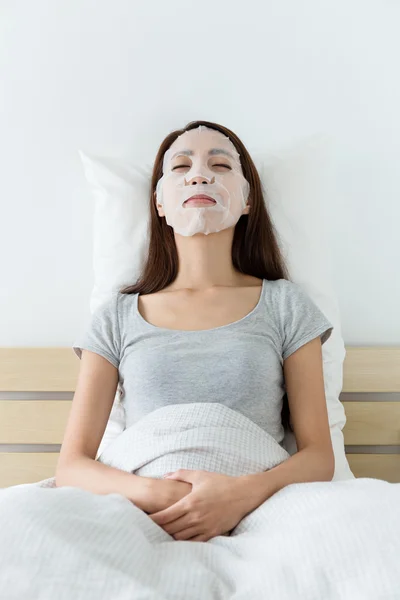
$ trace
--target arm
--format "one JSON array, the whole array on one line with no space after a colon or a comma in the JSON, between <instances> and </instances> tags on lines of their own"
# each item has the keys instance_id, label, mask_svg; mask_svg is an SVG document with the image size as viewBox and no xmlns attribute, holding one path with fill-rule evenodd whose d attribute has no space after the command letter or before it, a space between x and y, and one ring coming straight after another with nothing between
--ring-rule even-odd
<instances>
[{"instance_id":1,"label":"arm","mask_svg":"<svg viewBox=\"0 0 400 600\"><path fill-rule=\"evenodd\" d=\"M321 341L318 337L305 344L286 359L283 366L292 423L297 444L298 452L282 463L270 470L252 475L240 477L242 489L246 489L249 498L250 510L253 510L275 493L287 485L294 483L332 480L335 465L328 418L324 385Z\"/></svg>"},{"instance_id":2,"label":"arm","mask_svg":"<svg viewBox=\"0 0 400 600\"><path fill-rule=\"evenodd\" d=\"M118 369L102 356L85 349L82 353L81 365L77 384L56 470L56 486L75 486L99 494L118 493L126 497L142 510L149 512L162 509L179 500L191 490L191 485L186 483L152 479L139 476L106 465L95 460L96 454L106 427L116 392L118 381Z\"/></svg>"},{"instance_id":3,"label":"arm","mask_svg":"<svg viewBox=\"0 0 400 600\"><path fill-rule=\"evenodd\" d=\"M293 427L297 443L298 452L279 465L267 471L250 475L234 477L200 471L180 470L170 476L177 480L190 481L193 485L192 493L177 504L150 516L152 519L176 539L204 541L233 529L245 515L251 512L279 490L287 485L298 482L327 481L332 479L334 471L334 458L330 433L324 387L321 341L318 337L303 345L284 361L284 372Z\"/></svg>"}]
</instances>

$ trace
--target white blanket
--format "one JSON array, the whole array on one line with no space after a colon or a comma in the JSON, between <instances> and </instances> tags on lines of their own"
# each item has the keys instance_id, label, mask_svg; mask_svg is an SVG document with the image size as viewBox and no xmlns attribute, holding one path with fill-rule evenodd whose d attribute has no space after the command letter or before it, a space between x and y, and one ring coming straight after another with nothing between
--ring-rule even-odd
<instances>
[{"instance_id":1,"label":"white blanket","mask_svg":"<svg viewBox=\"0 0 400 600\"><path fill-rule=\"evenodd\" d=\"M218 536L207 542L176 541L121 494L98 495L73 487L54 488L54 478L37 483L15 486L0 491L0 600L11 600L102 600L159 599L312 600L359 600L400 599L400 485L373 479L293 484L284 488L243 519L229 536ZM155 411L125 431L100 455L101 462L148 477L157 477L180 468L209 470L235 476L266 470L288 458L287 452L259 427L239 413L219 404L199 403L165 407Z\"/></svg>"}]
</instances>

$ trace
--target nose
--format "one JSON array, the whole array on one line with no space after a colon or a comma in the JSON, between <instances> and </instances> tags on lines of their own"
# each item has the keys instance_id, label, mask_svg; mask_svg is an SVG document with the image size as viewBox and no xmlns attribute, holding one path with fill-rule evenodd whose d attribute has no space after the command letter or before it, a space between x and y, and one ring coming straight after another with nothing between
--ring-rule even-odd
<instances>
[{"instance_id":1,"label":"nose","mask_svg":"<svg viewBox=\"0 0 400 600\"><path fill-rule=\"evenodd\" d=\"M196 176L192 178L186 183L189 185L204 184L208 184L212 183L212 181L210 182L206 177L202 176Z\"/></svg>"}]
</instances>

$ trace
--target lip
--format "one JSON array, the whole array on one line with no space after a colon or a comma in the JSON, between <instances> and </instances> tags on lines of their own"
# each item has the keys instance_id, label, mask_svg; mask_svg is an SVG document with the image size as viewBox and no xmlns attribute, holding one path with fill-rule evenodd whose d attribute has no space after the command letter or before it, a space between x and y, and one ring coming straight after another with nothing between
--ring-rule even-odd
<instances>
[{"instance_id":1,"label":"lip","mask_svg":"<svg viewBox=\"0 0 400 600\"><path fill-rule=\"evenodd\" d=\"M198 204L207 206L208 205L212 205L216 204L216 201L212 198L211 197L204 194L198 194L192 196L187 200L184 203L184 205L188 204L193 205L193 204L197 205Z\"/></svg>"}]
</instances>

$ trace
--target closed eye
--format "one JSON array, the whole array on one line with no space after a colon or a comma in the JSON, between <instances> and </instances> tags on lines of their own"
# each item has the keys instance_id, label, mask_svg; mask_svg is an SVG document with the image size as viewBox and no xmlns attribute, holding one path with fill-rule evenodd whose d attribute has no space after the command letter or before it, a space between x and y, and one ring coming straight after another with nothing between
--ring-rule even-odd
<instances>
[{"instance_id":1,"label":"closed eye","mask_svg":"<svg viewBox=\"0 0 400 600\"><path fill-rule=\"evenodd\" d=\"M216 164L212 166L224 167L230 170L232 170L230 166L225 164Z\"/></svg>"},{"instance_id":2,"label":"closed eye","mask_svg":"<svg viewBox=\"0 0 400 600\"><path fill-rule=\"evenodd\" d=\"M232 169L229 165L223 164L216 164L211 166L216 167L224 167L230 170L232 170ZM176 166L172 168L172 172L173 171L180 168L189 168L189 165L176 165Z\"/></svg>"}]
</instances>

